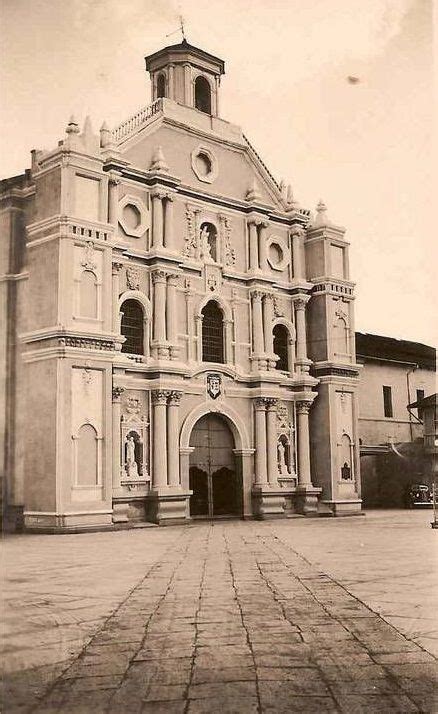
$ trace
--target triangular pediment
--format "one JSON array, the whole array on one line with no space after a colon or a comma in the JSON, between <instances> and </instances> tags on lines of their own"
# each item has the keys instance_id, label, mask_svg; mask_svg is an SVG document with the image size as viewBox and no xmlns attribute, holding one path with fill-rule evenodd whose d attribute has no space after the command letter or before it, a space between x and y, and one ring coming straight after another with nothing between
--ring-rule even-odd
<instances>
[{"instance_id":1,"label":"triangular pediment","mask_svg":"<svg viewBox=\"0 0 438 714\"><path fill-rule=\"evenodd\" d=\"M203 193L216 194L236 201L265 206L277 211L285 211L278 184L254 148L239 127L167 100L158 100L155 112L144 110L144 121L140 112L131 120L125 122L113 132L122 159L138 170L145 172L150 170L159 146L164 158L170 175L179 179L181 184ZM212 163L211 177L202 175L203 167L196 168L197 155L204 152Z\"/></svg>"}]
</instances>

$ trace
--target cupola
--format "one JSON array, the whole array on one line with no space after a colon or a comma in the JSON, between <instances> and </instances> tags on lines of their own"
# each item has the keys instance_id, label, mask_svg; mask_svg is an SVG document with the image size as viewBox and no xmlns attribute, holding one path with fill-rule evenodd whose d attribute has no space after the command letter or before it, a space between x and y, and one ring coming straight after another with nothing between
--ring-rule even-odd
<instances>
[{"instance_id":1,"label":"cupola","mask_svg":"<svg viewBox=\"0 0 438 714\"><path fill-rule=\"evenodd\" d=\"M166 47L146 57L146 69L150 74L152 85L152 101L162 97L166 97L180 103L194 108L209 115L218 116L218 98L221 74L224 74L224 61L204 51L189 44L185 38L181 43Z\"/></svg>"}]
</instances>

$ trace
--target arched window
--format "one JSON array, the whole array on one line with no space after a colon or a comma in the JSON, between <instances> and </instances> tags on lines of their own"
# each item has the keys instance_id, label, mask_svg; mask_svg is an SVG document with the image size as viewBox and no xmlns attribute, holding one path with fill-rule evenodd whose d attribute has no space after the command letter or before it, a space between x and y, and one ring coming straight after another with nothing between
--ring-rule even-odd
<instances>
[{"instance_id":1,"label":"arched window","mask_svg":"<svg viewBox=\"0 0 438 714\"><path fill-rule=\"evenodd\" d=\"M224 363L224 335L223 314L218 304L214 301L209 301L202 311L203 320L202 323L202 360L208 362Z\"/></svg>"},{"instance_id":2,"label":"arched window","mask_svg":"<svg viewBox=\"0 0 438 714\"><path fill-rule=\"evenodd\" d=\"M200 227L201 242L201 246L204 258L211 258L215 262L217 262L217 232L216 227L212 224L207 222L203 222Z\"/></svg>"},{"instance_id":3,"label":"arched window","mask_svg":"<svg viewBox=\"0 0 438 714\"><path fill-rule=\"evenodd\" d=\"M281 324L276 324L273 329L273 336L274 352L279 358L276 364L276 370L289 371L288 348L289 335L286 327Z\"/></svg>"},{"instance_id":4,"label":"arched window","mask_svg":"<svg viewBox=\"0 0 438 714\"><path fill-rule=\"evenodd\" d=\"M207 114L211 114L211 88L209 82L204 76L200 75L195 81L195 107L199 110Z\"/></svg>"},{"instance_id":5,"label":"arched window","mask_svg":"<svg viewBox=\"0 0 438 714\"><path fill-rule=\"evenodd\" d=\"M353 476L352 474L351 453L351 439L347 434L343 434L341 438L340 449L340 460L341 466L340 471L341 471L340 475L342 480L351 480Z\"/></svg>"},{"instance_id":6,"label":"arched window","mask_svg":"<svg viewBox=\"0 0 438 714\"><path fill-rule=\"evenodd\" d=\"M164 74L162 74L162 73L158 75L157 80L157 98L165 97L166 95L166 80Z\"/></svg>"},{"instance_id":7,"label":"arched window","mask_svg":"<svg viewBox=\"0 0 438 714\"><path fill-rule=\"evenodd\" d=\"M93 426L89 424L83 424L79 430L77 444L77 484L81 486L95 486L98 482L97 433Z\"/></svg>"},{"instance_id":8,"label":"arched window","mask_svg":"<svg viewBox=\"0 0 438 714\"><path fill-rule=\"evenodd\" d=\"M142 306L135 299L128 299L123 304L121 308L122 315L121 328L121 333L126 339L122 346L122 352L131 354L144 355L144 318Z\"/></svg>"},{"instance_id":9,"label":"arched window","mask_svg":"<svg viewBox=\"0 0 438 714\"><path fill-rule=\"evenodd\" d=\"M96 275L91 270L84 270L82 273L80 283L80 316L88 318L97 318L98 305L97 292L98 291Z\"/></svg>"},{"instance_id":10,"label":"arched window","mask_svg":"<svg viewBox=\"0 0 438 714\"><path fill-rule=\"evenodd\" d=\"M335 323L334 328L334 350L336 354L341 355L345 355L349 354L348 337L348 330L346 322L343 318L338 318Z\"/></svg>"}]
</instances>

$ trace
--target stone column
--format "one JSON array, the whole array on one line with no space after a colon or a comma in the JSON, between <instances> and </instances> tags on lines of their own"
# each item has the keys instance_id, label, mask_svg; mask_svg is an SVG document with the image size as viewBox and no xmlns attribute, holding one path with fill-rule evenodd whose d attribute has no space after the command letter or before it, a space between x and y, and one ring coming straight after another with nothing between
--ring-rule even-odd
<instances>
[{"instance_id":1,"label":"stone column","mask_svg":"<svg viewBox=\"0 0 438 714\"><path fill-rule=\"evenodd\" d=\"M256 218L248 220L249 234L249 269L252 271L258 271L259 269L258 243L257 224L258 222Z\"/></svg>"},{"instance_id":2,"label":"stone column","mask_svg":"<svg viewBox=\"0 0 438 714\"><path fill-rule=\"evenodd\" d=\"M164 243L163 206L163 199L165 194L161 191L155 191L151 193L152 207L152 245L154 249L158 249L163 248Z\"/></svg>"},{"instance_id":3,"label":"stone column","mask_svg":"<svg viewBox=\"0 0 438 714\"><path fill-rule=\"evenodd\" d=\"M179 462L180 458L179 447L179 406L182 394L180 391L171 391L169 395L167 419L167 482L170 487L177 488L180 486L180 479Z\"/></svg>"},{"instance_id":4,"label":"stone column","mask_svg":"<svg viewBox=\"0 0 438 714\"><path fill-rule=\"evenodd\" d=\"M108 223L112 225L116 230L118 225L118 191L117 187L120 182L119 178L119 174L115 172L110 172L109 176L108 187Z\"/></svg>"},{"instance_id":5,"label":"stone column","mask_svg":"<svg viewBox=\"0 0 438 714\"><path fill-rule=\"evenodd\" d=\"M263 322L262 315L262 301L263 293L258 290L252 291L252 321L253 343L253 351L256 356L261 356L264 352Z\"/></svg>"},{"instance_id":6,"label":"stone column","mask_svg":"<svg viewBox=\"0 0 438 714\"><path fill-rule=\"evenodd\" d=\"M187 333L187 358L189 363L194 360L193 350L194 346L194 339L193 328L194 324L193 319L193 297L191 287L191 283L189 279L185 279L185 287L186 311Z\"/></svg>"},{"instance_id":7,"label":"stone column","mask_svg":"<svg viewBox=\"0 0 438 714\"><path fill-rule=\"evenodd\" d=\"M162 270L156 270L152 272L152 279L154 286L154 299L153 322L153 338L155 342L163 344L166 340L166 272Z\"/></svg>"},{"instance_id":8,"label":"stone column","mask_svg":"<svg viewBox=\"0 0 438 714\"><path fill-rule=\"evenodd\" d=\"M113 465L112 472L113 476L112 481L113 493L119 489L121 484L121 469L125 467L121 460L121 397L124 391L123 387L114 386L112 390L112 453Z\"/></svg>"},{"instance_id":9,"label":"stone column","mask_svg":"<svg viewBox=\"0 0 438 714\"><path fill-rule=\"evenodd\" d=\"M219 117L219 94L220 80L220 76L216 74L215 79L215 115Z\"/></svg>"},{"instance_id":10,"label":"stone column","mask_svg":"<svg viewBox=\"0 0 438 714\"><path fill-rule=\"evenodd\" d=\"M189 63L183 63L184 71L184 87L185 103L189 106L193 106L191 87L191 67ZM177 97L174 98L177 99Z\"/></svg>"},{"instance_id":11,"label":"stone column","mask_svg":"<svg viewBox=\"0 0 438 714\"><path fill-rule=\"evenodd\" d=\"M302 226L295 225L291 230L290 234L292 239L293 272L293 278L297 280L305 278L303 262L303 242L305 231Z\"/></svg>"},{"instance_id":12,"label":"stone column","mask_svg":"<svg viewBox=\"0 0 438 714\"><path fill-rule=\"evenodd\" d=\"M198 362L202 362L202 327L203 315L195 315L196 327L196 336L197 342L196 357Z\"/></svg>"},{"instance_id":13,"label":"stone column","mask_svg":"<svg viewBox=\"0 0 438 714\"><path fill-rule=\"evenodd\" d=\"M268 271L267 248L267 229L270 224L266 221L261 221L259 228L259 259L260 269L264 272Z\"/></svg>"},{"instance_id":14,"label":"stone column","mask_svg":"<svg viewBox=\"0 0 438 714\"><path fill-rule=\"evenodd\" d=\"M255 481L256 485L266 485L267 481L266 439L266 405L265 400L261 398L257 398L254 403L255 413Z\"/></svg>"},{"instance_id":15,"label":"stone column","mask_svg":"<svg viewBox=\"0 0 438 714\"><path fill-rule=\"evenodd\" d=\"M233 364L233 350L232 346L233 336L233 321L230 319L224 319L223 322L224 326L225 350L225 364Z\"/></svg>"},{"instance_id":16,"label":"stone column","mask_svg":"<svg viewBox=\"0 0 438 714\"><path fill-rule=\"evenodd\" d=\"M267 463L268 481L270 485L277 485L278 474L277 459L277 412L276 407L277 403L277 399L267 399L267 406L266 418L267 426Z\"/></svg>"},{"instance_id":17,"label":"stone column","mask_svg":"<svg viewBox=\"0 0 438 714\"><path fill-rule=\"evenodd\" d=\"M120 327L119 323L120 317L119 307L118 305L120 293L120 282L119 275L123 265L120 261L112 264L112 308L113 306L112 315L112 326L113 332L118 333L120 332Z\"/></svg>"},{"instance_id":18,"label":"stone column","mask_svg":"<svg viewBox=\"0 0 438 714\"><path fill-rule=\"evenodd\" d=\"M168 69L168 91L167 95L170 99L174 99L174 66L173 64L169 64Z\"/></svg>"},{"instance_id":19,"label":"stone column","mask_svg":"<svg viewBox=\"0 0 438 714\"><path fill-rule=\"evenodd\" d=\"M308 296L304 296L294 301L296 321L296 354L297 360L307 360L307 347L306 324L306 317L305 315L306 305L309 299Z\"/></svg>"},{"instance_id":20,"label":"stone column","mask_svg":"<svg viewBox=\"0 0 438 714\"><path fill-rule=\"evenodd\" d=\"M167 194L164 207L164 244L167 250L174 250L173 216L173 204L174 198L172 194Z\"/></svg>"},{"instance_id":21,"label":"stone column","mask_svg":"<svg viewBox=\"0 0 438 714\"><path fill-rule=\"evenodd\" d=\"M274 354L273 335L274 310L273 295L269 293L265 293L263 301L263 313L264 335L264 345L266 354L270 357Z\"/></svg>"},{"instance_id":22,"label":"stone column","mask_svg":"<svg viewBox=\"0 0 438 714\"><path fill-rule=\"evenodd\" d=\"M167 281L167 296L166 317L167 339L174 347L177 343L177 299L176 301L177 292L178 274L169 274Z\"/></svg>"},{"instance_id":23,"label":"stone column","mask_svg":"<svg viewBox=\"0 0 438 714\"><path fill-rule=\"evenodd\" d=\"M298 452L298 484L300 487L305 486L312 486L310 466L310 452L309 429L309 414L311 402L297 402Z\"/></svg>"},{"instance_id":24,"label":"stone column","mask_svg":"<svg viewBox=\"0 0 438 714\"><path fill-rule=\"evenodd\" d=\"M166 416L168 391L152 390L153 416L153 489L161 489L167 487L167 433Z\"/></svg>"}]
</instances>

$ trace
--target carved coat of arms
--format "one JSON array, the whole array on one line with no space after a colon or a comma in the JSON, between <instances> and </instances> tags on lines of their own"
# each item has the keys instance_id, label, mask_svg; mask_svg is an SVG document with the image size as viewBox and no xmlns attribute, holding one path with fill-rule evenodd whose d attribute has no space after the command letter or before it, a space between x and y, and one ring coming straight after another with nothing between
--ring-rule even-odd
<instances>
[{"instance_id":1,"label":"carved coat of arms","mask_svg":"<svg viewBox=\"0 0 438 714\"><path fill-rule=\"evenodd\" d=\"M207 375L207 392L212 399L218 398L221 393L221 389L222 381L221 375L217 373L211 373Z\"/></svg>"}]
</instances>

